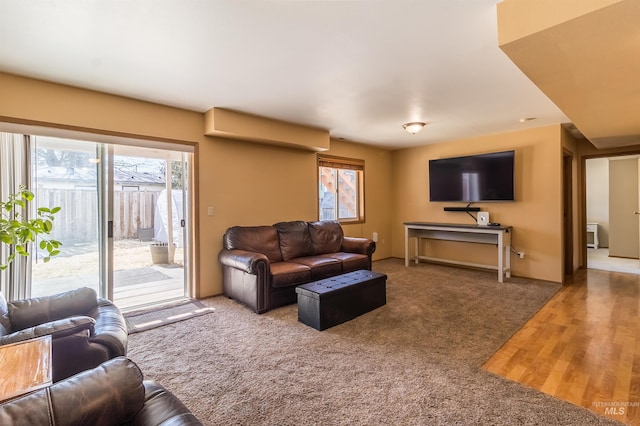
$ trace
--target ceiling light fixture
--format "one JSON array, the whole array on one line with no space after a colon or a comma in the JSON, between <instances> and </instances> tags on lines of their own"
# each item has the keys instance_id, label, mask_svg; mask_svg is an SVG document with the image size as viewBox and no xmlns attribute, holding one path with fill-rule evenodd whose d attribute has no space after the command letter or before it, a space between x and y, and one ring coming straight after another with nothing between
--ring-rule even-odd
<instances>
[{"instance_id":1,"label":"ceiling light fixture","mask_svg":"<svg viewBox=\"0 0 640 426\"><path fill-rule=\"evenodd\" d=\"M520 118L520 123L524 123L530 121L532 121L536 119L535 117L523 117L525 118Z\"/></svg>"},{"instance_id":2,"label":"ceiling light fixture","mask_svg":"<svg viewBox=\"0 0 640 426\"><path fill-rule=\"evenodd\" d=\"M412 134L415 134L419 132L423 129L426 124L427 123L421 122L409 122L411 123L407 123L403 124L403 128L408 132Z\"/></svg>"}]
</instances>

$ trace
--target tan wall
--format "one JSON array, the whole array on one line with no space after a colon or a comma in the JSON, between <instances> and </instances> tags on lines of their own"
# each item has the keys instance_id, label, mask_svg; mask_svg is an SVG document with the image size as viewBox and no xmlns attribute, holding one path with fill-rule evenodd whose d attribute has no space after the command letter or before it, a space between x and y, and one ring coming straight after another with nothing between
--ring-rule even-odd
<instances>
[{"instance_id":1,"label":"tan wall","mask_svg":"<svg viewBox=\"0 0 640 426\"><path fill-rule=\"evenodd\" d=\"M81 89L0 73L0 118L4 121L21 120L34 121L40 124L48 124L54 127L72 127L78 130L99 131L106 133L198 143L204 140L203 131L204 116L199 113Z\"/></svg>"},{"instance_id":2,"label":"tan wall","mask_svg":"<svg viewBox=\"0 0 640 426\"><path fill-rule=\"evenodd\" d=\"M195 227L197 297L204 297L222 293L221 274L217 256L222 244L222 236L227 227L234 225L259 225L294 219L317 220L317 181L316 154L313 152L229 139L204 136L204 114L66 86L0 73L0 122L17 123L136 138L187 143L195 146ZM370 237L375 230L385 242L375 254L376 259L390 256L391 155L388 151L333 140L329 154L362 158L365 162L365 183L366 223L344 227L347 235ZM207 216L207 207L214 207L214 216Z\"/></svg>"},{"instance_id":3,"label":"tan wall","mask_svg":"<svg viewBox=\"0 0 640 426\"><path fill-rule=\"evenodd\" d=\"M499 44L504 44L581 16L622 1L623 0L591 0L569 1L564 2L555 0L501 0L497 5L499 32Z\"/></svg>"},{"instance_id":4,"label":"tan wall","mask_svg":"<svg viewBox=\"0 0 640 426\"><path fill-rule=\"evenodd\" d=\"M428 159L515 149L516 191L516 201L500 203L476 203L490 213L491 221L513 226L513 245L526 253L524 260L512 255L512 269L514 275L531 277L559 282L563 280L562 231L562 161L561 126L557 125L516 132L473 138L403 150L393 152L393 200L392 229L393 239L392 252L394 257L404 257L404 233L403 222L412 221L441 222L470 224L474 221L464 213L442 211L444 207L456 203L430 203L428 197ZM430 244L436 247L434 255L477 263L496 263L495 247L487 245L443 242Z\"/></svg>"},{"instance_id":5,"label":"tan wall","mask_svg":"<svg viewBox=\"0 0 640 426\"><path fill-rule=\"evenodd\" d=\"M392 202L392 155L391 151L367 146L355 143L331 140L331 150L324 152L327 154L344 157L363 159L365 163L365 180L364 184L365 194L365 223L344 226L345 233L349 235L372 238L374 231L378 233L379 238L374 256L374 260L392 257L392 228L391 224Z\"/></svg>"},{"instance_id":6,"label":"tan wall","mask_svg":"<svg viewBox=\"0 0 640 426\"><path fill-rule=\"evenodd\" d=\"M329 131L294 124L218 108L212 108L204 114L205 135L244 140L305 149L316 151L324 151L330 148L330 138Z\"/></svg>"},{"instance_id":7,"label":"tan wall","mask_svg":"<svg viewBox=\"0 0 640 426\"><path fill-rule=\"evenodd\" d=\"M640 145L625 146L614 148L598 149L594 146L586 139L581 139L578 143L578 148L581 158L592 158L609 157L625 155L640 154Z\"/></svg>"},{"instance_id":8,"label":"tan wall","mask_svg":"<svg viewBox=\"0 0 640 426\"><path fill-rule=\"evenodd\" d=\"M638 258L639 252L639 227L638 218L634 213L638 208L638 162L636 158L618 160L612 159L609 163L609 255L617 257L632 258Z\"/></svg>"},{"instance_id":9,"label":"tan wall","mask_svg":"<svg viewBox=\"0 0 640 426\"><path fill-rule=\"evenodd\" d=\"M594 158L586 161L586 191L587 195L586 204L587 211L586 216L587 223L598 223L598 234L600 247L609 247L609 160L606 158Z\"/></svg>"},{"instance_id":10,"label":"tan wall","mask_svg":"<svg viewBox=\"0 0 640 426\"><path fill-rule=\"evenodd\" d=\"M4 90L0 102L0 121L43 125L81 130L96 133L189 143L196 146L196 208L194 221L198 227L196 237L196 265L199 297L221 293L221 276L217 257L224 229L235 224L270 224L277 221L295 219L313 220L317 218L317 183L316 154L312 152L228 139L204 136L204 114L0 73L0 86ZM513 274L555 281L562 280L561 161L562 154L560 125L523 131L462 140L393 152L354 143L332 140L328 154L365 159L365 185L366 223L344 226L348 235L371 237L374 231L380 234L375 259L404 256L403 222L412 220L469 223L471 219L464 214L442 212L443 203L429 203L427 166L430 158L516 149L516 203L486 203L481 206L491 214L491 220L514 226L513 245L527 253L525 259L512 257ZM492 247L472 245L465 253L491 263L495 257ZM462 242L444 249L443 256L459 254ZM207 216L207 207L214 207L214 216Z\"/></svg>"}]
</instances>

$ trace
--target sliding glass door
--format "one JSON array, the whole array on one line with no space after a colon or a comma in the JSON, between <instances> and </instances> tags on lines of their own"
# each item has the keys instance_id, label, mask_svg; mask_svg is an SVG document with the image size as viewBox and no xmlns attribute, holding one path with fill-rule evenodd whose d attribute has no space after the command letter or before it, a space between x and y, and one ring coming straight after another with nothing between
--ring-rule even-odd
<instances>
[{"instance_id":1,"label":"sliding glass door","mask_svg":"<svg viewBox=\"0 0 640 426\"><path fill-rule=\"evenodd\" d=\"M41 207L62 207L54 222L52 237L62 242L61 254L46 263L42 261L43 255L35 243L32 248L31 265L31 296L35 297L53 294L81 287L91 287L100 293L101 287L101 235L100 231L101 211L99 179L100 175L101 147L97 143L40 137L31 138L36 140L32 145L32 190L36 196L36 206Z\"/></svg>"},{"instance_id":2,"label":"sliding glass door","mask_svg":"<svg viewBox=\"0 0 640 426\"><path fill-rule=\"evenodd\" d=\"M185 249L188 245L186 228L187 168L186 154L182 152L123 146L115 146L113 160L113 214L112 221L114 302L121 307L138 306L160 300L174 300L188 295L188 290L184 257Z\"/></svg>"},{"instance_id":3,"label":"sliding glass door","mask_svg":"<svg viewBox=\"0 0 640 426\"><path fill-rule=\"evenodd\" d=\"M189 264L184 260L189 247L187 223L189 201L188 178L191 154L175 150L69 140L37 136L33 145L33 184L37 205L49 207L60 206L61 210L54 222L53 237L63 243L61 254L44 263L36 252L32 259L31 296L35 297L59 292L83 286L93 287L101 296L113 300L122 310L182 298L189 296Z\"/></svg>"}]
</instances>

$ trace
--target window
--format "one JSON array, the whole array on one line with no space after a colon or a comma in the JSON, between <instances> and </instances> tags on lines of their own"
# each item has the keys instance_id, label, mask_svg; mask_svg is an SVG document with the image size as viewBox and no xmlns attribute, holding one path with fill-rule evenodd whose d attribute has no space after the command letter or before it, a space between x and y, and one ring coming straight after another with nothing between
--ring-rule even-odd
<instances>
[{"instance_id":1,"label":"window","mask_svg":"<svg viewBox=\"0 0 640 426\"><path fill-rule=\"evenodd\" d=\"M341 222L364 222L364 192L363 188L364 174L364 160L352 159L322 155L318 155L319 197L319 220L337 220Z\"/></svg>"}]
</instances>

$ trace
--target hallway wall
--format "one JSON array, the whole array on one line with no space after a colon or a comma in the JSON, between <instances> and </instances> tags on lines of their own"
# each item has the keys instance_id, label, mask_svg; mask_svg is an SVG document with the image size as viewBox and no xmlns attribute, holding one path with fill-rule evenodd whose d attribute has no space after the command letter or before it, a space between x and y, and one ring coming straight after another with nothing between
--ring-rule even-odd
<instances>
[{"instance_id":1,"label":"hallway wall","mask_svg":"<svg viewBox=\"0 0 640 426\"><path fill-rule=\"evenodd\" d=\"M587 223L598 223L599 245L604 248L609 248L609 171L609 158L595 158L586 160L586 181L587 185L586 200L586 215Z\"/></svg>"}]
</instances>

